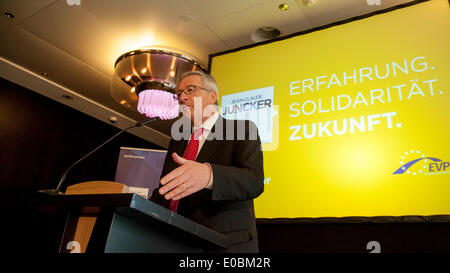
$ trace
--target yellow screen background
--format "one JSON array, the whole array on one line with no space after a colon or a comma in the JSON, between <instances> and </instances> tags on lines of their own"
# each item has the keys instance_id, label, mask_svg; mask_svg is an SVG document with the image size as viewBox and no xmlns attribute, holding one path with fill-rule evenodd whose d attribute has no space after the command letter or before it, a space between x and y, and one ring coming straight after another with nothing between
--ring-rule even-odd
<instances>
[{"instance_id":1,"label":"yellow screen background","mask_svg":"<svg viewBox=\"0 0 450 273\"><path fill-rule=\"evenodd\" d=\"M263 194L255 200L256 218L297 217L408 215L450 214L450 168L438 174L428 171L430 161L418 163L411 167L411 173L393 174L402 164L421 156L440 158L444 162L450 161L449 139L450 107L450 10L447 0L436 0L422 3L306 34L222 55L214 56L211 63L211 74L217 79L220 96L270 86L274 87L274 104L279 106L273 136L278 144L277 149L264 150L264 165L265 177L271 177ZM409 74L402 73L382 79L365 80L356 84L321 86L318 90L292 95L290 83L300 81L293 85L302 88L302 80L327 75L324 81L329 81L332 74L336 74L342 83L342 73L378 65L382 75L385 64L409 62L419 56L425 58L416 61L416 68L426 62L428 70L415 73L409 66ZM370 131L350 133L289 141L293 133L291 126L360 117L361 116L394 112L392 128L388 128L384 119ZM371 89L392 87L401 84L405 84L402 101L395 98L393 88L391 102L371 104L369 95L367 106L360 103L355 107L339 111L293 116L292 104L321 99L324 106L330 108L330 98L345 94L354 99L358 92L368 95ZM416 93L407 98L414 82L418 83L425 96ZM437 79L433 83L433 96L423 81Z\"/></svg>"}]
</instances>

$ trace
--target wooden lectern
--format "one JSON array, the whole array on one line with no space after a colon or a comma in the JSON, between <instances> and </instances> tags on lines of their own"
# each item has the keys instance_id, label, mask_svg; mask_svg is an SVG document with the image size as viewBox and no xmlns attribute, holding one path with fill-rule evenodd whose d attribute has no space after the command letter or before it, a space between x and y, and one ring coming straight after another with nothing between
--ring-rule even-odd
<instances>
[{"instance_id":1,"label":"wooden lectern","mask_svg":"<svg viewBox=\"0 0 450 273\"><path fill-rule=\"evenodd\" d=\"M64 228L59 249L60 253L76 252L82 253L184 253L219 252L228 246L228 237L169 210L136 194L130 193L127 186L116 182L102 181L91 181L73 185L67 188L65 195L42 195L34 202L37 207L49 207L54 208L63 213L65 220Z\"/></svg>"}]
</instances>

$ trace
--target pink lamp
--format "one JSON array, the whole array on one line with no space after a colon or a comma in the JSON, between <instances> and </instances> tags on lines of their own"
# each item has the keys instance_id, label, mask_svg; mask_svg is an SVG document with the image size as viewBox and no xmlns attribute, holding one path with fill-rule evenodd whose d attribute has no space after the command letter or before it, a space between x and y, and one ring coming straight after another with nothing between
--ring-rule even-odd
<instances>
[{"instance_id":1,"label":"pink lamp","mask_svg":"<svg viewBox=\"0 0 450 273\"><path fill-rule=\"evenodd\" d=\"M179 106L177 100L172 93L165 91L153 89L147 89L139 92L139 99L137 108L138 112L145 115L150 118L158 117L164 120L168 119L172 119L177 117L179 112Z\"/></svg>"}]
</instances>

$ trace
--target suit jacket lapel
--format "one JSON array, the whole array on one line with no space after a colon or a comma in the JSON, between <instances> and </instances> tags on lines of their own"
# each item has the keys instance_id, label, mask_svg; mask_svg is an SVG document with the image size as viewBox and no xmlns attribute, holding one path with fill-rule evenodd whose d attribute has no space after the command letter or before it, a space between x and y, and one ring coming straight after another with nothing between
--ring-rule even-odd
<instances>
[{"instance_id":1,"label":"suit jacket lapel","mask_svg":"<svg viewBox=\"0 0 450 273\"><path fill-rule=\"evenodd\" d=\"M181 141L177 141L173 148L171 152L175 152L181 157L182 157L185 150L187 146L188 140L179 140Z\"/></svg>"},{"instance_id":2,"label":"suit jacket lapel","mask_svg":"<svg viewBox=\"0 0 450 273\"><path fill-rule=\"evenodd\" d=\"M168 152L172 153L175 152L181 157L182 157L187 146L189 139L185 139L184 136L182 139L175 141L173 141L172 147L170 147ZM184 127L182 124L181 131L184 132Z\"/></svg>"}]
</instances>

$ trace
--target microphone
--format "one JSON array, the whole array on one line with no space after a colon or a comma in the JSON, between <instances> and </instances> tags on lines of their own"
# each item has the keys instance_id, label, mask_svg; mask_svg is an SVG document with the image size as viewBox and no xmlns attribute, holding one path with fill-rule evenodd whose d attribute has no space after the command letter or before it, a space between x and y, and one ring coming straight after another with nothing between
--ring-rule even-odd
<instances>
[{"instance_id":1,"label":"microphone","mask_svg":"<svg viewBox=\"0 0 450 273\"><path fill-rule=\"evenodd\" d=\"M158 117L154 117L136 123L136 124L127 128L123 129L110 138L100 145L84 156L74 163L68 168L66 170L60 179L56 189L51 189L39 190L38 192L47 194L52 195L63 195L65 194L61 192L61 189L64 184L66 177L67 173L75 166L89 156L121 134L129 130L137 127L141 127L152 122L161 119Z\"/></svg>"}]
</instances>

